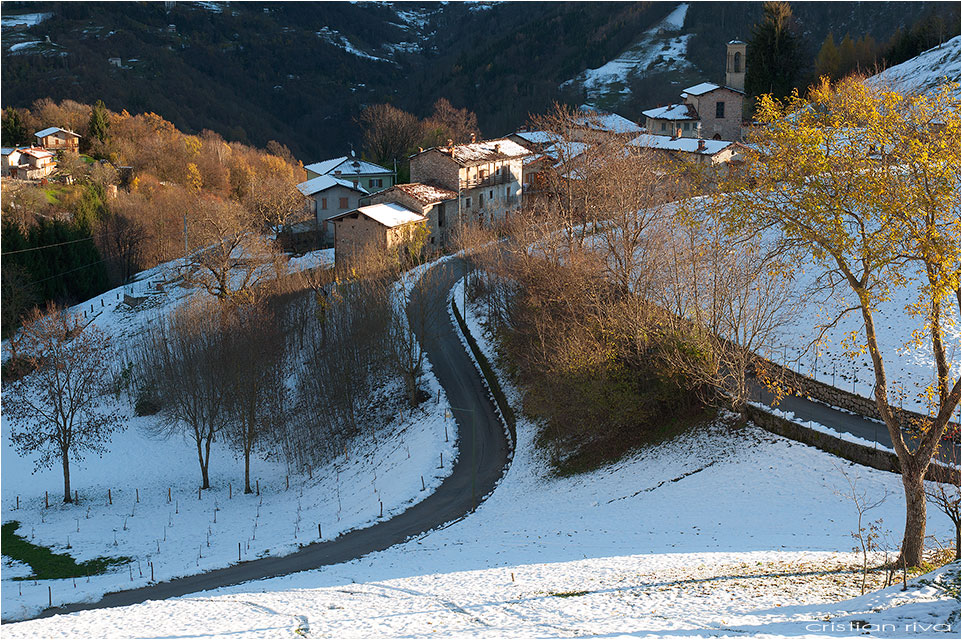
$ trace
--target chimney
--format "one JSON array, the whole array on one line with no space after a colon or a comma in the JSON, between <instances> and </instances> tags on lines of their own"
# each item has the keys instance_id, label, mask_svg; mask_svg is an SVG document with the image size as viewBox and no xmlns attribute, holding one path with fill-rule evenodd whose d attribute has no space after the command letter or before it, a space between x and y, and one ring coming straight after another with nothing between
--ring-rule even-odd
<instances>
[{"instance_id":1,"label":"chimney","mask_svg":"<svg viewBox=\"0 0 962 640\"><path fill-rule=\"evenodd\" d=\"M453 140L448 138L447 142L449 149L451 157L454 158L455 153L454 150Z\"/></svg>"},{"instance_id":2,"label":"chimney","mask_svg":"<svg viewBox=\"0 0 962 640\"><path fill-rule=\"evenodd\" d=\"M494 149L496 154L500 154L501 145L499 144L495 144Z\"/></svg>"},{"instance_id":3,"label":"chimney","mask_svg":"<svg viewBox=\"0 0 962 640\"><path fill-rule=\"evenodd\" d=\"M341 170L337 169L339 170L335 170L335 176L338 176L338 178L341 174Z\"/></svg>"},{"instance_id":4,"label":"chimney","mask_svg":"<svg viewBox=\"0 0 962 640\"><path fill-rule=\"evenodd\" d=\"M419 153L422 153L424 150L424 148L422 147L417 148L419 149Z\"/></svg>"},{"instance_id":5,"label":"chimney","mask_svg":"<svg viewBox=\"0 0 962 640\"><path fill-rule=\"evenodd\" d=\"M471 133L470 136L470 140L472 144L476 142L476 135L473 133Z\"/></svg>"},{"instance_id":6,"label":"chimney","mask_svg":"<svg viewBox=\"0 0 962 640\"><path fill-rule=\"evenodd\" d=\"M699 140L698 141L697 150L699 151L703 151L706 149L706 145L705 140L701 139Z\"/></svg>"},{"instance_id":7,"label":"chimney","mask_svg":"<svg viewBox=\"0 0 962 640\"><path fill-rule=\"evenodd\" d=\"M675 140L681 137L682 133L682 131L679 127L679 129L673 130L673 133L671 137L672 140Z\"/></svg>"}]
</instances>

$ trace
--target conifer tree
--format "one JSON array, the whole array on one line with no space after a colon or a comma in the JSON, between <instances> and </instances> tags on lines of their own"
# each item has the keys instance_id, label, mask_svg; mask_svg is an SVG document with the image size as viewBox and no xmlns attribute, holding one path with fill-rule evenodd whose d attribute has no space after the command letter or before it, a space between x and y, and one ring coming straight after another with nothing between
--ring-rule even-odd
<instances>
[{"instance_id":1,"label":"conifer tree","mask_svg":"<svg viewBox=\"0 0 962 640\"><path fill-rule=\"evenodd\" d=\"M770 94L779 98L789 95L794 87L794 82L799 66L799 41L793 30L793 20L791 8L787 2L771 1L763 3L764 19L753 28L752 38L748 45L747 58L751 62L746 69L746 90L749 95L756 96Z\"/></svg>"},{"instance_id":2,"label":"conifer tree","mask_svg":"<svg viewBox=\"0 0 962 640\"><path fill-rule=\"evenodd\" d=\"M92 109L89 125L89 135L93 138L98 140L102 143L106 142L109 134L110 120L103 100L98 100Z\"/></svg>"}]
</instances>

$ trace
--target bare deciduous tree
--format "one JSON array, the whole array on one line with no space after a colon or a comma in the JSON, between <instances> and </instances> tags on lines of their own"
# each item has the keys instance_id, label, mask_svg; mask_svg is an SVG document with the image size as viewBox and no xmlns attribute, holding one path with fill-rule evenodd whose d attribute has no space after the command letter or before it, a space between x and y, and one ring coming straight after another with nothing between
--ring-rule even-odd
<instances>
[{"instance_id":1,"label":"bare deciduous tree","mask_svg":"<svg viewBox=\"0 0 962 640\"><path fill-rule=\"evenodd\" d=\"M49 304L45 312L35 309L24 325L18 338L20 358L27 360L33 372L9 384L4 395L3 406L11 425L11 438L20 454L38 454L37 467L49 466L58 461L63 466L64 503L71 503L70 459L82 459L84 452L102 453L110 435L121 424L119 413L105 404L104 387L106 380L110 350L110 338L94 325L82 326L82 317Z\"/></svg>"}]
</instances>

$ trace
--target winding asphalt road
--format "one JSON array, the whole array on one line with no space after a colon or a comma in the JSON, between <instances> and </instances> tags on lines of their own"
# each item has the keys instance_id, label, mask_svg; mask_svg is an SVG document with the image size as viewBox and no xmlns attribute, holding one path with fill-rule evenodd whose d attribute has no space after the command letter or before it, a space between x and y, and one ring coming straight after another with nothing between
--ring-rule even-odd
<instances>
[{"instance_id":1,"label":"winding asphalt road","mask_svg":"<svg viewBox=\"0 0 962 640\"><path fill-rule=\"evenodd\" d=\"M276 577L349 561L385 549L470 514L481 500L493 490L509 463L509 445L503 424L473 363L464 349L446 310L447 293L463 271L463 261L452 259L430 268L422 278L408 307L409 317L437 377L446 393L459 428L458 457L451 474L435 492L399 515L366 528L349 532L331 541L311 544L290 555L259 559L196 575L179 578L142 588L106 594L99 602L73 604L45 609L37 618L84 610L125 606L152 600L160 600L261 579ZM414 317L423 302L433 311L427 330L422 332Z\"/></svg>"}]
</instances>

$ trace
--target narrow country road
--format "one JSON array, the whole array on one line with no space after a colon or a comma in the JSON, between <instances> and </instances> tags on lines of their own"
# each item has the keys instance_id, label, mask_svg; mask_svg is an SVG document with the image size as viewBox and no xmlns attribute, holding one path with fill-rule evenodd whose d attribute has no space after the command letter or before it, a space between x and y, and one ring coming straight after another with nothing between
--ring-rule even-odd
<instances>
[{"instance_id":1,"label":"narrow country road","mask_svg":"<svg viewBox=\"0 0 962 640\"><path fill-rule=\"evenodd\" d=\"M447 294L463 270L463 261L452 259L427 270L409 304L408 313L420 341L427 353L435 374L446 393L459 427L458 457L451 474L435 492L399 515L366 528L349 532L331 541L311 544L288 556L263 558L200 574L176 579L142 588L106 594L99 602L68 605L46 609L37 618L83 610L124 606L152 600L159 600L346 562L387 548L471 513L481 499L493 490L506 469L509 459L509 445L504 428L477 370L463 347L447 312ZM421 317L422 303L429 303L431 313L428 331L422 333L415 317Z\"/></svg>"}]
</instances>

